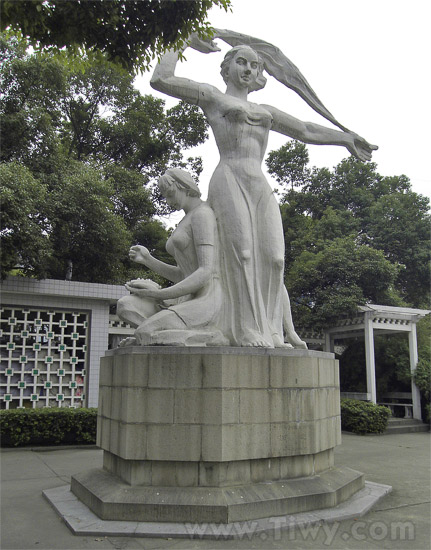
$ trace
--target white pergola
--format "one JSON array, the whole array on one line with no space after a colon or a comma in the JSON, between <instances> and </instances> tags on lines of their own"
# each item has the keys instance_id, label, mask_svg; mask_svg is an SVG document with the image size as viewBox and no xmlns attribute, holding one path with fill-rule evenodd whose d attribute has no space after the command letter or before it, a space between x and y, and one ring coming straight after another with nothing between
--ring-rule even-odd
<instances>
[{"instance_id":1,"label":"white pergola","mask_svg":"<svg viewBox=\"0 0 431 550\"><path fill-rule=\"evenodd\" d=\"M336 326L325 331L325 338L324 347L325 351L333 352L335 341L353 338L365 338L367 392L370 396L372 403L377 403L375 366L374 335L407 332L409 341L410 369L412 373L416 370L418 359L416 325L419 320L431 312L427 310L368 304L359 308L356 316L340 320ZM413 380L411 387L413 410L413 418L421 420L421 407L419 390Z\"/></svg>"}]
</instances>

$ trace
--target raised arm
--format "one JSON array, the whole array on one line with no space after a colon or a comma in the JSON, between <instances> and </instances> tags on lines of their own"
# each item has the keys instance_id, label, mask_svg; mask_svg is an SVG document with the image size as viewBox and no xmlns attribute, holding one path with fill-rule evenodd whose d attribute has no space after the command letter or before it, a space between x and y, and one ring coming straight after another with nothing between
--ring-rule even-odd
<instances>
[{"instance_id":1,"label":"raised arm","mask_svg":"<svg viewBox=\"0 0 431 550\"><path fill-rule=\"evenodd\" d=\"M180 55L187 46L178 51L170 50L161 58L154 71L150 84L153 88L161 92L193 104L197 104L199 99L199 83L189 79L175 76L175 70ZM206 42L201 40L194 34L190 37L189 46L203 53L215 52L220 50L213 42L209 41Z\"/></svg>"},{"instance_id":2,"label":"raised arm","mask_svg":"<svg viewBox=\"0 0 431 550\"><path fill-rule=\"evenodd\" d=\"M163 300L177 298L198 292L209 280L214 270L215 254L215 241L216 223L215 218L212 212L208 216L208 209L202 209L194 213L192 227L194 244L198 268L189 275L170 287L162 289L146 288L142 289L134 285L125 287L133 294ZM147 262L148 267L152 268ZM161 274L161 271L155 270Z\"/></svg>"},{"instance_id":3,"label":"raised arm","mask_svg":"<svg viewBox=\"0 0 431 550\"><path fill-rule=\"evenodd\" d=\"M211 275L214 258L214 245L205 244L196 246L196 254L199 267L187 277L176 284L170 287L162 289L153 289L137 290L134 288L128 288L130 292L143 296L150 297L162 300L166 300L183 297L189 294L193 294L200 290L209 279Z\"/></svg>"},{"instance_id":4,"label":"raised arm","mask_svg":"<svg viewBox=\"0 0 431 550\"><path fill-rule=\"evenodd\" d=\"M175 283L180 281L185 277L179 267L168 264L157 259L152 256L146 247L139 245L130 247L129 258L138 263L142 264L163 277Z\"/></svg>"},{"instance_id":5,"label":"raised arm","mask_svg":"<svg viewBox=\"0 0 431 550\"><path fill-rule=\"evenodd\" d=\"M328 145L336 145L346 147L349 152L360 160L365 161L370 160L373 151L379 148L370 144L364 139L355 133L348 131L342 131L329 128L310 122L304 122L273 107L268 105L261 105L273 115L273 122L272 129L277 132L287 136L309 144Z\"/></svg>"}]
</instances>

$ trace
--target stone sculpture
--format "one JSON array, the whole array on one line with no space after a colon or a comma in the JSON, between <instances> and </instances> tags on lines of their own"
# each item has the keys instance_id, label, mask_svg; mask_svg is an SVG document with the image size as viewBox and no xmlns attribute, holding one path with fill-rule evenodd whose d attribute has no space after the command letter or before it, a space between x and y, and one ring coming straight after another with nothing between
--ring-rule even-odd
<instances>
[{"instance_id":1,"label":"stone sculpture","mask_svg":"<svg viewBox=\"0 0 431 550\"><path fill-rule=\"evenodd\" d=\"M225 345L229 343L217 327L219 314L222 302L222 295L218 273L219 258L217 228L214 214L209 206L200 199L200 191L190 175L181 169L176 168L167 171L159 180L158 184L161 192L170 206L178 210L183 209L186 214L167 242L166 249L175 259L178 265L172 266L154 258L144 246L132 246L129 253L131 259L146 266L175 284L168 288L162 288L151 280L139 279L128 282L125 287L132 293L120 299L117 305L117 313L120 318L136 328L135 337L124 339L120 346L160 344L181 345Z\"/></svg>"},{"instance_id":2,"label":"stone sculpture","mask_svg":"<svg viewBox=\"0 0 431 550\"><path fill-rule=\"evenodd\" d=\"M345 129L337 131L303 123L271 107L247 102L247 93L263 84L261 58L248 46L236 48L227 55L221 71L227 82L227 93L173 75L178 54L169 51L156 69L153 86L202 107L213 129L220 152L220 162L209 185L209 205L201 201L197 187L189 175L178 169L167 171L158 184L170 205L186 214L166 244L178 264L172 267L152 257L144 246L132 246L129 256L175 283L164 290L150 280L129 281L130 295L119 301L119 315L136 327L135 337L124 344L182 344L186 346L229 343L237 348L144 347L109 350L101 360L97 442L104 452L103 468L71 476L71 492L102 520L126 521L136 535L156 533L202 538L217 532L244 534L243 524L266 530L275 516L294 521L297 512L338 518L341 503L353 497L347 504L349 510L364 498L364 475L334 463L334 449L341 441L338 364L332 353L284 349L283 325L290 345L305 347L293 329L288 295L283 284L283 234L278 206L260 168L270 128L306 140L344 145L356 154L369 156L373 147ZM299 90L304 97L327 117L331 117L306 83L287 62L284 71L282 54L272 46L257 42L267 71ZM217 31L225 40L255 43L254 39L225 31ZM370 487L365 492L368 507L391 488L381 485L381 492L370 497ZM191 45L202 51L215 51L215 45L192 39ZM71 500L64 490L58 499L57 510Z\"/></svg>"},{"instance_id":3,"label":"stone sculpture","mask_svg":"<svg viewBox=\"0 0 431 550\"><path fill-rule=\"evenodd\" d=\"M223 291L217 325L232 346L282 347L289 346L307 348L296 333L292 321L288 294L283 282L284 262L284 237L279 207L272 190L265 178L261 166L266 149L269 131L273 130L307 143L341 145L363 161L371 158L371 151L376 148L338 123L321 103L299 71L279 50L270 44L232 31L216 30L214 38L220 38L235 47L225 55L221 72L227 86L225 94L210 85L175 76L175 68L181 52L168 51L156 67L151 82L152 88L201 107L213 131L220 154L220 161L209 184L208 203L215 215L220 240L219 263L221 286ZM312 123L304 123L270 105L259 105L248 101L249 92L261 89L265 84L264 69L284 84L294 89L316 110L340 127L341 131L328 128ZM220 50L213 41L202 41L195 34L188 45L204 54ZM137 249L131 253L149 268L148 257ZM138 339L141 344L150 342L139 327ZM136 282L127 286L137 295ZM164 313L160 312L155 318L162 319ZM162 290L150 291L160 295Z\"/></svg>"}]
</instances>

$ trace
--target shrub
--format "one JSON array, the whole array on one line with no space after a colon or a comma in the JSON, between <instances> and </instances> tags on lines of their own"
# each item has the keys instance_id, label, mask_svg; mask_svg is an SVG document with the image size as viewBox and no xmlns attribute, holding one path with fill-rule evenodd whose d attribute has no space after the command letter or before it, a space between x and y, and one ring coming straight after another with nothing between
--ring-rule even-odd
<instances>
[{"instance_id":1,"label":"shrub","mask_svg":"<svg viewBox=\"0 0 431 550\"><path fill-rule=\"evenodd\" d=\"M1 446L8 447L13 446L36 445L81 444L94 444L96 439L97 409L93 408L89 409L82 408L78 409L67 408L42 408L38 409L24 409L4 410L0 411L0 428Z\"/></svg>"},{"instance_id":2,"label":"shrub","mask_svg":"<svg viewBox=\"0 0 431 550\"><path fill-rule=\"evenodd\" d=\"M431 381L431 361L421 358L418 362L417 367L413 375L414 382L419 389L421 396L421 401L423 412L423 417L426 422L430 422L430 411Z\"/></svg>"},{"instance_id":3,"label":"shrub","mask_svg":"<svg viewBox=\"0 0 431 550\"><path fill-rule=\"evenodd\" d=\"M387 407L368 402L351 399L341 399L341 425L343 430L350 431L356 434L377 433L383 433L387 426L389 418L391 414L390 409Z\"/></svg>"}]
</instances>

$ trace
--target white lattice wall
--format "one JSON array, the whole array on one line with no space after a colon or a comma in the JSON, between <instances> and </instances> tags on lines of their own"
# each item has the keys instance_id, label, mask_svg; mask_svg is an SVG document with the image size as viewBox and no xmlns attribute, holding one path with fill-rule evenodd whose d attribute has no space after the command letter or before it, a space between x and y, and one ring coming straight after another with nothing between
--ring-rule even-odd
<instances>
[{"instance_id":1,"label":"white lattice wall","mask_svg":"<svg viewBox=\"0 0 431 550\"><path fill-rule=\"evenodd\" d=\"M97 407L100 359L108 347L109 321L109 309L122 296L127 293L123 286L52 280L39 280L11 277L1 283L2 298L0 336L1 367L0 372L0 408L59 406L77 407L82 406Z\"/></svg>"},{"instance_id":2,"label":"white lattice wall","mask_svg":"<svg viewBox=\"0 0 431 550\"><path fill-rule=\"evenodd\" d=\"M85 391L89 319L88 312L50 310L39 308L21 308L4 306L0 310L0 347L1 359L0 382L1 408L36 407L49 407L58 406L78 407L85 404Z\"/></svg>"}]
</instances>

